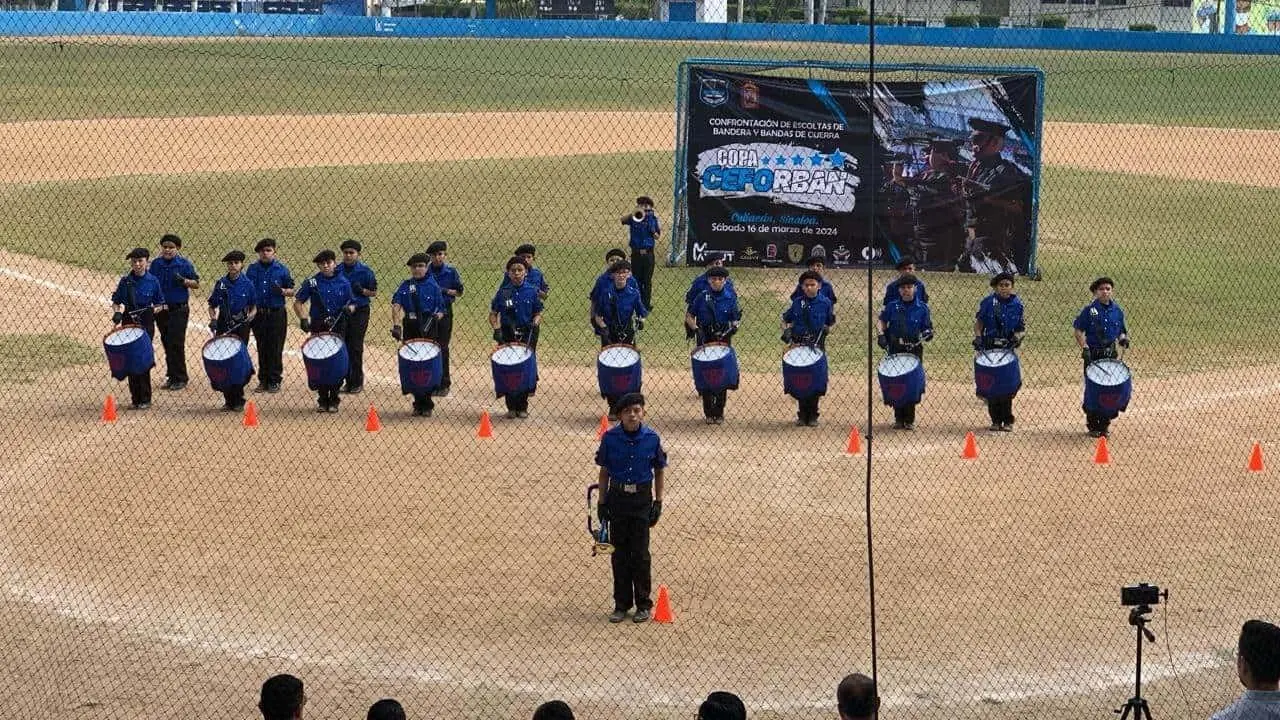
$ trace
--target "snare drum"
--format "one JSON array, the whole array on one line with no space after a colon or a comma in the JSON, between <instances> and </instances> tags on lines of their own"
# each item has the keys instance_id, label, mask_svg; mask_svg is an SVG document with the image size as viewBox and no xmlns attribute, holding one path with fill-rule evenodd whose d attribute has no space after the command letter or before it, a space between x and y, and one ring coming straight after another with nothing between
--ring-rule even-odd
<instances>
[{"instance_id":1,"label":"snare drum","mask_svg":"<svg viewBox=\"0 0 1280 720\"><path fill-rule=\"evenodd\" d=\"M730 389L737 389L739 385L739 369L735 351L730 345L723 343L709 343L696 348L691 355L691 367L695 388L699 394L714 393Z\"/></svg>"},{"instance_id":2,"label":"snare drum","mask_svg":"<svg viewBox=\"0 0 1280 720\"><path fill-rule=\"evenodd\" d=\"M642 380L642 368L640 352L633 345L621 344L607 345L599 351L597 362L597 374L599 390L602 397L616 397L641 390Z\"/></svg>"},{"instance_id":3,"label":"snare drum","mask_svg":"<svg viewBox=\"0 0 1280 720\"><path fill-rule=\"evenodd\" d=\"M974 358L974 371L976 394L980 397L986 399L1010 398L1016 395L1022 384L1019 358L1012 349L990 349L977 352Z\"/></svg>"},{"instance_id":4,"label":"snare drum","mask_svg":"<svg viewBox=\"0 0 1280 720\"><path fill-rule=\"evenodd\" d=\"M491 356L491 365L496 397L525 393L531 393L536 389L537 377L536 354L530 346L522 343L509 343L496 347Z\"/></svg>"},{"instance_id":5,"label":"snare drum","mask_svg":"<svg viewBox=\"0 0 1280 720\"><path fill-rule=\"evenodd\" d=\"M221 392L234 388L244 386L255 373L246 344L238 335L223 335L209 340L203 345L201 353L205 370L213 390Z\"/></svg>"},{"instance_id":6,"label":"snare drum","mask_svg":"<svg viewBox=\"0 0 1280 720\"><path fill-rule=\"evenodd\" d=\"M799 400L825 395L828 383L828 362L825 353L819 348L807 345L795 345L784 351L782 359L782 368L784 393Z\"/></svg>"},{"instance_id":7,"label":"snare drum","mask_svg":"<svg viewBox=\"0 0 1280 720\"><path fill-rule=\"evenodd\" d=\"M1092 414L1114 417L1126 409L1131 398L1132 386L1131 370L1120 359L1098 359L1086 366L1084 374L1085 378L1083 404L1085 410Z\"/></svg>"},{"instance_id":8,"label":"snare drum","mask_svg":"<svg viewBox=\"0 0 1280 720\"><path fill-rule=\"evenodd\" d=\"M404 341L398 351L398 365L402 394L421 395L429 394L440 386L442 380L443 366L441 349L437 343L426 339L418 338Z\"/></svg>"},{"instance_id":9,"label":"snare drum","mask_svg":"<svg viewBox=\"0 0 1280 720\"><path fill-rule=\"evenodd\" d=\"M885 356L879 363L877 372L884 403L895 408L907 407L919 403L925 390L926 380L921 359L910 353L896 353Z\"/></svg>"},{"instance_id":10,"label":"snare drum","mask_svg":"<svg viewBox=\"0 0 1280 720\"><path fill-rule=\"evenodd\" d=\"M154 365L154 351L151 338L141 326L126 325L115 330L104 336L103 345L112 377L117 380L123 380L130 375L146 374Z\"/></svg>"},{"instance_id":11,"label":"snare drum","mask_svg":"<svg viewBox=\"0 0 1280 720\"><path fill-rule=\"evenodd\" d=\"M334 333L325 332L313 335L307 339L302 348L302 353L310 390L342 385L349 368L349 359L347 347L341 336Z\"/></svg>"}]
</instances>

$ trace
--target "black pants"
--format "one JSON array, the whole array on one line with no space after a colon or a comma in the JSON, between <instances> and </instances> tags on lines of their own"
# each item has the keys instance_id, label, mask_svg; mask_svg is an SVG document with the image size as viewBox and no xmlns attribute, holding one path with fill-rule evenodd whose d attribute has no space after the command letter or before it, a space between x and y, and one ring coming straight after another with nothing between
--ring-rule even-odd
<instances>
[{"instance_id":1,"label":"black pants","mask_svg":"<svg viewBox=\"0 0 1280 720\"><path fill-rule=\"evenodd\" d=\"M717 392L702 393L701 395L703 406L704 416L708 418L723 418L727 399L727 394L728 390L721 390Z\"/></svg>"},{"instance_id":2,"label":"black pants","mask_svg":"<svg viewBox=\"0 0 1280 720\"><path fill-rule=\"evenodd\" d=\"M229 408L238 409L245 404L244 383L239 386L224 388L222 392L224 399L224 405ZM227 333L225 323L229 323L231 319L219 317L219 324L215 330L216 334L231 334L239 337L243 341L247 343L249 338L250 332L248 325L242 324L231 332ZM252 372L249 377L252 378Z\"/></svg>"},{"instance_id":3,"label":"black pants","mask_svg":"<svg viewBox=\"0 0 1280 720\"><path fill-rule=\"evenodd\" d=\"M354 314L348 316L342 335L347 348L349 359L349 367L346 379L346 387L350 389L364 386L363 358L365 339L370 317L370 309L368 305L361 307L357 307Z\"/></svg>"},{"instance_id":4,"label":"black pants","mask_svg":"<svg viewBox=\"0 0 1280 720\"><path fill-rule=\"evenodd\" d=\"M156 313L155 319L165 353L167 379L171 382L180 382L185 383L189 381L185 355L185 339L189 318L189 305L185 303L169 305L167 310Z\"/></svg>"},{"instance_id":5,"label":"black pants","mask_svg":"<svg viewBox=\"0 0 1280 720\"><path fill-rule=\"evenodd\" d=\"M440 346L442 363L442 375L439 390L446 391L450 389L451 385L450 360L450 344L453 328L453 315L452 304L448 305L443 318L434 323L434 330L437 336L432 339Z\"/></svg>"},{"instance_id":6,"label":"black pants","mask_svg":"<svg viewBox=\"0 0 1280 720\"><path fill-rule=\"evenodd\" d=\"M152 402L152 396L151 371L149 367L144 373L133 374L127 376L132 405ZM133 322L140 326L147 334L149 343L155 334L155 321L153 313L146 311L138 314Z\"/></svg>"},{"instance_id":7,"label":"black pants","mask_svg":"<svg viewBox=\"0 0 1280 720\"><path fill-rule=\"evenodd\" d=\"M987 401L988 411L992 424L1007 424L1012 425L1015 419L1013 413L1013 395L1000 398L989 398Z\"/></svg>"},{"instance_id":8,"label":"black pants","mask_svg":"<svg viewBox=\"0 0 1280 720\"><path fill-rule=\"evenodd\" d=\"M521 412L527 412L529 403L528 400L530 394L527 392L509 393L504 396L504 401L508 411Z\"/></svg>"},{"instance_id":9,"label":"black pants","mask_svg":"<svg viewBox=\"0 0 1280 720\"><path fill-rule=\"evenodd\" d=\"M610 524L610 539L615 549L610 557L613 579L613 594L615 610L629 611L633 605L638 610L650 610L653 606L651 598L651 557L649 548L650 530L646 512L645 517L624 516L614 518Z\"/></svg>"},{"instance_id":10,"label":"black pants","mask_svg":"<svg viewBox=\"0 0 1280 720\"><path fill-rule=\"evenodd\" d=\"M258 346L259 372L260 383L267 385L277 385L282 382L283 370L283 362L282 358L287 331L287 316L284 308L258 308L252 326L253 335Z\"/></svg>"},{"instance_id":11,"label":"black pants","mask_svg":"<svg viewBox=\"0 0 1280 720\"><path fill-rule=\"evenodd\" d=\"M815 395L808 398L798 400L798 419L802 421L816 421L819 417L819 405L821 396Z\"/></svg>"},{"instance_id":12,"label":"black pants","mask_svg":"<svg viewBox=\"0 0 1280 720\"><path fill-rule=\"evenodd\" d=\"M916 403L912 405L894 408L894 412L895 422L902 423L914 424L916 416Z\"/></svg>"},{"instance_id":13,"label":"black pants","mask_svg":"<svg viewBox=\"0 0 1280 720\"><path fill-rule=\"evenodd\" d=\"M632 249L630 260L641 298L646 309L651 310L652 306L651 302L652 280L655 267L655 249L642 250L638 249Z\"/></svg>"},{"instance_id":14,"label":"black pants","mask_svg":"<svg viewBox=\"0 0 1280 720\"><path fill-rule=\"evenodd\" d=\"M338 407L340 404L340 395L339 391L342 385L329 385L327 386L318 386L315 390L317 394L317 402L320 407Z\"/></svg>"}]
</instances>

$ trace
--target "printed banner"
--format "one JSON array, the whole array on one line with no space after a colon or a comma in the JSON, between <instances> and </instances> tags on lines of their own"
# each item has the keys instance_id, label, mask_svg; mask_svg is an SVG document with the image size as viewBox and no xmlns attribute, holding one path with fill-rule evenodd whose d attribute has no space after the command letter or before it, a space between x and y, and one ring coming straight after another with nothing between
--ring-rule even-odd
<instances>
[{"instance_id":1,"label":"printed banner","mask_svg":"<svg viewBox=\"0 0 1280 720\"><path fill-rule=\"evenodd\" d=\"M1037 76L1030 75L931 82L877 83L873 102L864 83L741 74L696 67L690 69L685 166L689 178L687 262L699 266L713 250L736 265L801 265L818 256L829 266L895 262L910 255L921 268L982 272L1029 271L1034 222L1033 181L1039 162Z\"/></svg>"}]
</instances>

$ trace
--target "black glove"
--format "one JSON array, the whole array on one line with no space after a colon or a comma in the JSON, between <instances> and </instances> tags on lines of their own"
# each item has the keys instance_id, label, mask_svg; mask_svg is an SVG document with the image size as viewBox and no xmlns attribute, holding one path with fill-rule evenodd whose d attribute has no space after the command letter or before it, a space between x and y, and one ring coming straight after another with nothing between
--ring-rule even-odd
<instances>
[{"instance_id":1,"label":"black glove","mask_svg":"<svg viewBox=\"0 0 1280 720\"><path fill-rule=\"evenodd\" d=\"M981 351L983 347L983 340L979 337L975 337L972 342L972 346L975 351Z\"/></svg>"},{"instance_id":2,"label":"black glove","mask_svg":"<svg viewBox=\"0 0 1280 720\"><path fill-rule=\"evenodd\" d=\"M1083 361L1087 363L1091 361L1091 353L1088 347L1081 349L1081 356Z\"/></svg>"},{"instance_id":3,"label":"black glove","mask_svg":"<svg viewBox=\"0 0 1280 720\"><path fill-rule=\"evenodd\" d=\"M660 518L662 510L662 501L658 500L655 500L650 507L649 516L649 527L654 527L658 522Z\"/></svg>"},{"instance_id":4,"label":"black glove","mask_svg":"<svg viewBox=\"0 0 1280 720\"><path fill-rule=\"evenodd\" d=\"M1009 342L1009 347L1015 349L1020 347L1023 341L1022 337L1014 336Z\"/></svg>"},{"instance_id":5,"label":"black glove","mask_svg":"<svg viewBox=\"0 0 1280 720\"><path fill-rule=\"evenodd\" d=\"M218 322L217 320L210 320L208 324L210 331L216 333Z\"/></svg>"},{"instance_id":6,"label":"black glove","mask_svg":"<svg viewBox=\"0 0 1280 720\"><path fill-rule=\"evenodd\" d=\"M403 333L401 325L393 325L390 331L391 336L396 340L399 341L403 339Z\"/></svg>"},{"instance_id":7,"label":"black glove","mask_svg":"<svg viewBox=\"0 0 1280 720\"><path fill-rule=\"evenodd\" d=\"M920 334L920 339L925 342L931 341L934 337L934 330L931 328L925 328Z\"/></svg>"},{"instance_id":8,"label":"black glove","mask_svg":"<svg viewBox=\"0 0 1280 720\"><path fill-rule=\"evenodd\" d=\"M124 314L118 311L113 313L112 317L112 321L113 325L119 325L123 324Z\"/></svg>"},{"instance_id":9,"label":"black glove","mask_svg":"<svg viewBox=\"0 0 1280 720\"><path fill-rule=\"evenodd\" d=\"M597 511L598 519L602 522L610 522L612 519L612 513L608 506L602 502L597 505Z\"/></svg>"},{"instance_id":10,"label":"black glove","mask_svg":"<svg viewBox=\"0 0 1280 720\"><path fill-rule=\"evenodd\" d=\"M502 343L502 333L500 328L495 328L492 332L492 336L493 340L497 343Z\"/></svg>"},{"instance_id":11,"label":"black glove","mask_svg":"<svg viewBox=\"0 0 1280 720\"><path fill-rule=\"evenodd\" d=\"M791 328L785 328L782 333L780 338L783 343L790 344L792 341L793 336L793 332Z\"/></svg>"},{"instance_id":12,"label":"black glove","mask_svg":"<svg viewBox=\"0 0 1280 720\"><path fill-rule=\"evenodd\" d=\"M1131 346L1128 337L1123 337L1118 340L1118 344L1123 348L1127 349Z\"/></svg>"},{"instance_id":13,"label":"black glove","mask_svg":"<svg viewBox=\"0 0 1280 720\"><path fill-rule=\"evenodd\" d=\"M645 324L645 319L638 317L635 320L635 329L638 331L643 331Z\"/></svg>"},{"instance_id":14,"label":"black glove","mask_svg":"<svg viewBox=\"0 0 1280 720\"><path fill-rule=\"evenodd\" d=\"M354 297L363 297L363 288L360 284L352 283L352 293Z\"/></svg>"},{"instance_id":15,"label":"black glove","mask_svg":"<svg viewBox=\"0 0 1280 720\"><path fill-rule=\"evenodd\" d=\"M887 336L882 333L877 335L876 341L878 346L883 349L888 349L889 344Z\"/></svg>"},{"instance_id":16,"label":"black glove","mask_svg":"<svg viewBox=\"0 0 1280 720\"><path fill-rule=\"evenodd\" d=\"M298 320L300 329L304 332L310 332L311 328L311 324L308 318L302 318Z\"/></svg>"}]
</instances>

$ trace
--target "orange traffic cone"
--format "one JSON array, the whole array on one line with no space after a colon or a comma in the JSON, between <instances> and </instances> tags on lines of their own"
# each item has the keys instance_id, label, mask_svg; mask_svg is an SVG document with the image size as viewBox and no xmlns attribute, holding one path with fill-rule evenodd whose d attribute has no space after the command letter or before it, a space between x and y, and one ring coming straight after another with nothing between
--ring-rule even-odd
<instances>
[{"instance_id":1,"label":"orange traffic cone","mask_svg":"<svg viewBox=\"0 0 1280 720\"><path fill-rule=\"evenodd\" d=\"M1109 465L1111 458L1106 436L1100 436L1098 440L1096 448L1094 461L1095 465Z\"/></svg>"},{"instance_id":2,"label":"orange traffic cone","mask_svg":"<svg viewBox=\"0 0 1280 720\"><path fill-rule=\"evenodd\" d=\"M673 623L675 619L671 606L668 589L665 584L660 584L657 599L652 618L654 622L666 624Z\"/></svg>"},{"instance_id":3,"label":"orange traffic cone","mask_svg":"<svg viewBox=\"0 0 1280 720\"><path fill-rule=\"evenodd\" d=\"M606 415L602 415L597 431L597 439L600 439L609 428L609 424L608 419Z\"/></svg>"},{"instance_id":4,"label":"orange traffic cone","mask_svg":"<svg viewBox=\"0 0 1280 720\"><path fill-rule=\"evenodd\" d=\"M491 420L487 411L483 411L482 414L477 432L477 438L492 438L493 436Z\"/></svg>"},{"instance_id":5,"label":"orange traffic cone","mask_svg":"<svg viewBox=\"0 0 1280 720\"><path fill-rule=\"evenodd\" d=\"M366 422L366 432L377 432L382 429L382 425L375 407L371 404L367 413Z\"/></svg>"},{"instance_id":6,"label":"orange traffic cone","mask_svg":"<svg viewBox=\"0 0 1280 720\"><path fill-rule=\"evenodd\" d=\"M861 455L862 450L862 443L860 433L858 427L854 426L851 430L848 439L845 454L851 456Z\"/></svg>"},{"instance_id":7,"label":"orange traffic cone","mask_svg":"<svg viewBox=\"0 0 1280 720\"><path fill-rule=\"evenodd\" d=\"M1255 442L1249 458L1247 469L1252 472L1262 472L1265 468L1263 460L1262 449L1259 442Z\"/></svg>"},{"instance_id":8,"label":"orange traffic cone","mask_svg":"<svg viewBox=\"0 0 1280 720\"><path fill-rule=\"evenodd\" d=\"M246 404L242 423L244 427L251 428L255 428L259 427L259 419L258 412L256 405L253 401L248 401Z\"/></svg>"},{"instance_id":9,"label":"orange traffic cone","mask_svg":"<svg viewBox=\"0 0 1280 720\"><path fill-rule=\"evenodd\" d=\"M976 442L976 438L973 432L969 431L966 435L962 452L961 459L978 459L978 451Z\"/></svg>"},{"instance_id":10,"label":"orange traffic cone","mask_svg":"<svg viewBox=\"0 0 1280 720\"><path fill-rule=\"evenodd\" d=\"M101 416L102 423L114 423L117 419L117 409L116 402L113 395L109 395L105 398Z\"/></svg>"}]
</instances>

